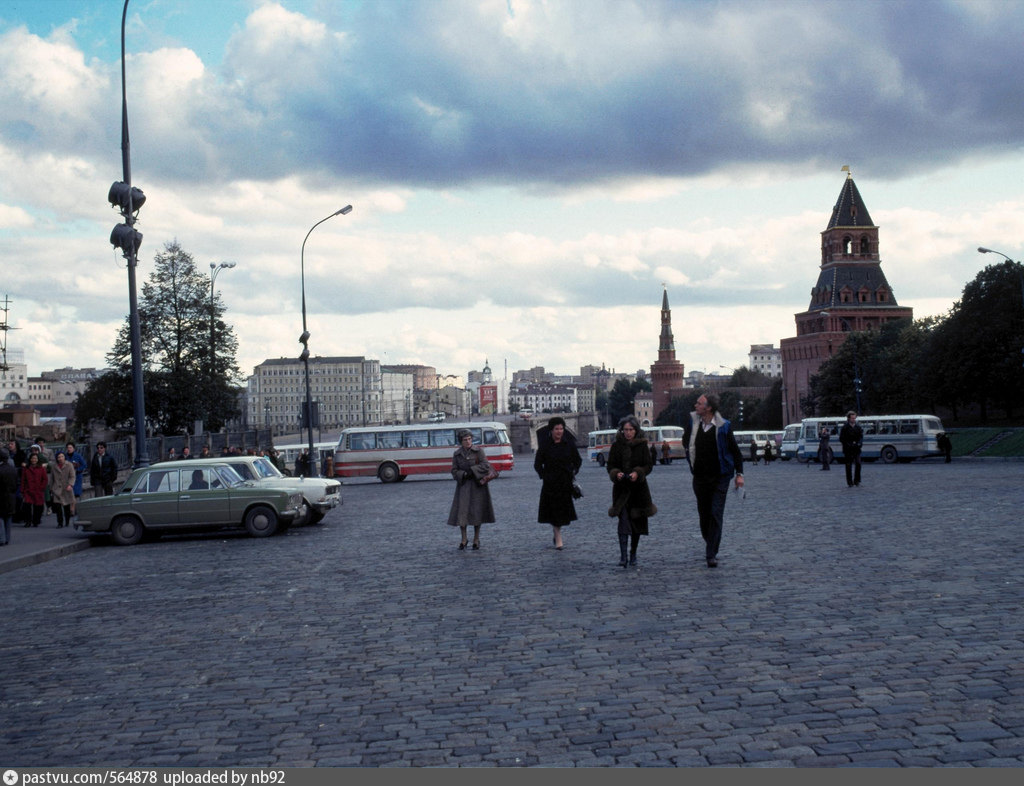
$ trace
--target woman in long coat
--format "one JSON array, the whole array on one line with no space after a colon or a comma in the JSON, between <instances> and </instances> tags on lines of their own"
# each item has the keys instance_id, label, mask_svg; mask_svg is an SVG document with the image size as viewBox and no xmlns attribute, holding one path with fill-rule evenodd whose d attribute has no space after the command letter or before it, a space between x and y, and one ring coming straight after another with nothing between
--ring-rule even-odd
<instances>
[{"instance_id":1,"label":"woman in long coat","mask_svg":"<svg viewBox=\"0 0 1024 786\"><path fill-rule=\"evenodd\" d=\"M44 510L46 501L46 491L49 480L47 470L40 462L40 454L34 451L29 455L28 464L21 470L21 485L23 501L27 514L26 527L39 527Z\"/></svg>"},{"instance_id":2,"label":"woman in long coat","mask_svg":"<svg viewBox=\"0 0 1024 786\"><path fill-rule=\"evenodd\" d=\"M609 453L606 469L613 484L612 504L608 512L610 517L617 518L621 559L619 565L623 567L637 564L637 549L640 536L648 534L648 518L656 514L657 509L652 500L646 478L653 468L649 446L636 418L630 414L620 421L618 433ZM629 555L627 559L627 544L629 548Z\"/></svg>"},{"instance_id":3,"label":"woman in long coat","mask_svg":"<svg viewBox=\"0 0 1024 786\"><path fill-rule=\"evenodd\" d=\"M497 475L488 462L482 446L473 444L471 432L462 428L457 435L460 446L454 453L451 473L457 484L448 519L449 526L458 526L462 532L459 550L465 550L467 543L467 527L472 525L474 529L473 550L480 550L480 528L483 523L492 523L496 521L487 483Z\"/></svg>"},{"instance_id":4,"label":"woman in long coat","mask_svg":"<svg viewBox=\"0 0 1024 786\"><path fill-rule=\"evenodd\" d=\"M52 505L57 517L57 527L61 528L66 525L71 526L72 507L75 501L74 491L75 483L75 466L67 461L64 452L58 452L54 463L49 466L50 474L50 493Z\"/></svg>"},{"instance_id":5,"label":"woman in long coat","mask_svg":"<svg viewBox=\"0 0 1024 786\"><path fill-rule=\"evenodd\" d=\"M538 448L533 467L543 482L539 501L538 522L551 524L553 529L553 544L558 551L563 549L561 528L578 518L573 501L573 480L582 463L578 447L570 432L566 428L564 418L554 417L549 420L547 427L538 431Z\"/></svg>"}]
</instances>

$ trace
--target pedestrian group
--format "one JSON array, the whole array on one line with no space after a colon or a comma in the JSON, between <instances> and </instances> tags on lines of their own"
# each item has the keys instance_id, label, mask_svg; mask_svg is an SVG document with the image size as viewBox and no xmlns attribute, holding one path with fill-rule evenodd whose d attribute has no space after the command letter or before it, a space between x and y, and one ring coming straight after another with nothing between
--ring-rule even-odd
<instances>
[{"instance_id":1,"label":"pedestrian group","mask_svg":"<svg viewBox=\"0 0 1024 786\"><path fill-rule=\"evenodd\" d=\"M690 467L707 567L717 568L727 494L731 484L738 490L743 488L743 457L729 421L719 413L719 399L713 394L700 395L684 431L683 446ZM616 521L620 567L637 566L640 538L649 534L649 519L658 513L647 482L658 454L649 443L636 416L622 417L605 465L613 489L608 515ZM562 530L578 518L573 500L583 495L574 479L582 464L576 439L562 418L555 416L537 432L538 446L533 467L542 482L537 522L551 525L553 547L560 552L564 548ZM482 446L473 444L472 432L462 428L456 435L460 447L454 452L451 473L457 484L447 523L460 529L459 551L468 548L468 527L473 526L472 550L479 550L481 525L496 521L488 484L498 476L487 460Z\"/></svg>"}]
</instances>

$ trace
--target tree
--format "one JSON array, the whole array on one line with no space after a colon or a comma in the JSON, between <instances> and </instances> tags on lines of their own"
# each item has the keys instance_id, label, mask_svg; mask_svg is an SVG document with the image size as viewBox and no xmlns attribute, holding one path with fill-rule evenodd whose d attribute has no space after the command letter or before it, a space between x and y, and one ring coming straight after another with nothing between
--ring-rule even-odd
<instances>
[{"instance_id":1,"label":"tree","mask_svg":"<svg viewBox=\"0 0 1024 786\"><path fill-rule=\"evenodd\" d=\"M642 392L648 392L652 390L651 384L645 380L636 379L631 382L620 377L615 383L608 397L608 402L613 428L621 418L634 412L634 400L637 393Z\"/></svg>"},{"instance_id":2,"label":"tree","mask_svg":"<svg viewBox=\"0 0 1024 786\"><path fill-rule=\"evenodd\" d=\"M143 285L139 306L144 387L146 392L146 413L151 425L160 433L175 434L190 431L194 421L202 419L209 430L217 430L238 413L236 384L241 375L235 360L238 343L233 331L223 320L224 308L218 296L211 299L210 277L198 272L192 257L173 241L154 257L155 266L149 281ZM114 371L90 384L76 409L76 421L81 424L97 418L113 428L131 423L131 382L130 327L127 316L106 359ZM123 402L129 402L129 410L125 411Z\"/></svg>"}]
</instances>

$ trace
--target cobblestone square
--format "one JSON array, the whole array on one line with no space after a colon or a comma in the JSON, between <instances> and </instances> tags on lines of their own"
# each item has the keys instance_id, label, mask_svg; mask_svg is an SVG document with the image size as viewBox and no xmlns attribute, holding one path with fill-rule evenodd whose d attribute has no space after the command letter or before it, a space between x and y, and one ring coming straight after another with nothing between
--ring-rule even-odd
<instances>
[{"instance_id":1,"label":"cobblestone square","mask_svg":"<svg viewBox=\"0 0 1024 786\"><path fill-rule=\"evenodd\" d=\"M499 523L483 527L481 551L457 551L459 531L444 524L454 485L446 479L345 483L343 504L318 525L260 541L239 535L173 537L127 549L102 545L0 575L5 610L0 649L10 675L0 688L0 760L7 766L959 766L1024 765L1024 622L1022 618L1024 463L975 461L864 465L862 487L847 489L841 465L829 473L791 461L747 467L747 495L729 494L719 568L706 568L686 464L656 467L650 481L658 513L640 547L638 568L620 569L607 474L591 464L581 470L580 520L565 530L565 551L552 548L550 527L535 522L539 483L528 454L491 487Z\"/></svg>"}]
</instances>

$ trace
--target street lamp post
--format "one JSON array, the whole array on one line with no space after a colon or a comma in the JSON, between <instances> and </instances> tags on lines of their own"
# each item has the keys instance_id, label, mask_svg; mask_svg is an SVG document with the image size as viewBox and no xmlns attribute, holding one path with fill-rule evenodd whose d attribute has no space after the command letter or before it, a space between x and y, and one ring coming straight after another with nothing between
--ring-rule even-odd
<instances>
[{"instance_id":1,"label":"street lamp post","mask_svg":"<svg viewBox=\"0 0 1024 786\"><path fill-rule=\"evenodd\" d=\"M112 245L121 249L127 262L129 290L129 314L130 346L132 366L132 393L135 428L135 467L144 467L150 464L145 433L145 412L141 350L141 331L136 289L137 255L143 236L133 227L137 219L136 213L146 201L143 192L131 186L130 147L126 91L125 26L129 0L124 1L121 29L122 123L122 147L123 181L112 184L107 200L113 205L120 208L124 223L115 227L110 238Z\"/></svg>"},{"instance_id":2,"label":"street lamp post","mask_svg":"<svg viewBox=\"0 0 1024 786\"><path fill-rule=\"evenodd\" d=\"M221 270L234 268L237 262L230 262L210 263L211 274L210 279L210 371L211 375L210 396L211 401L216 379L215 327L215 301L214 288L216 277ZM211 414L207 412L208 422ZM207 430L209 430L209 421L207 424Z\"/></svg>"},{"instance_id":3,"label":"street lamp post","mask_svg":"<svg viewBox=\"0 0 1024 786\"><path fill-rule=\"evenodd\" d=\"M854 384L856 403L856 409L858 416L861 414L861 395L862 381L859 376L859 372L858 349L856 343L854 346ZM853 328L847 320L838 314L832 314L828 311L821 311L820 316L828 318L834 316L840 320L846 328L847 332L854 333Z\"/></svg>"},{"instance_id":4,"label":"street lamp post","mask_svg":"<svg viewBox=\"0 0 1024 786\"><path fill-rule=\"evenodd\" d=\"M309 236L316 227L328 220L338 215L347 215L353 210L352 205L348 205L319 221L310 228L302 243L300 254L302 331L299 340L303 345L303 350L300 357L304 365L305 389L305 420L307 428L308 443L309 471L313 477L317 477L319 473L319 458L314 455L312 400L309 367L309 355L308 342L310 335L307 326L307 318L305 288L304 283L304 248Z\"/></svg>"},{"instance_id":5,"label":"street lamp post","mask_svg":"<svg viewBox=\"0 0 1024 786\"><path fill-rule=\"evenodd\" d=\"M995 253L1005 258L1009 262L1014 265L1019 264L1005 254L995 250L983 247L977 249L979 253ZM1021 282L1022 305L1024 305L1024 272L1021 272L1020 276ZM1022 355L1024 355L1024 348L1021 349Z\"/></svg>"}]
</instances>

